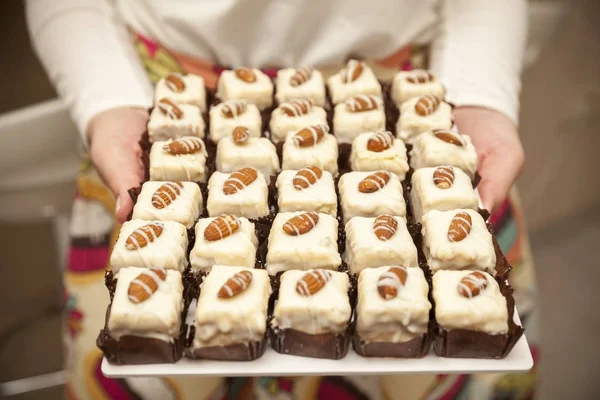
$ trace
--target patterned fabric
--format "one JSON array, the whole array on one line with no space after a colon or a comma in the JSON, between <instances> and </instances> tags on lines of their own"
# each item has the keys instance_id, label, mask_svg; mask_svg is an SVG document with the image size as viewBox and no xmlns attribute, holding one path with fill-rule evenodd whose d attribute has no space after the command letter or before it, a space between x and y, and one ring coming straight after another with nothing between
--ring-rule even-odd
<instances>
[{"instance_id":1,"label":"patterned fabric","mask_svg":"<svg viewBox=\"0 0 600 400\"><path fill-rule=\"evenodd\" d=\"M74 399L296 399L326 399L347 400L370 399L457 399L475 398L524 399L532 398L535 386L535 369L527 374L437 375L408 375L380 377L272 377L250 378L143 378L114 380L104 377L100 370L102 355L95 345L95 339L103 324L109 299L103 278L111 248L121 227L114 219L115 197L102 183L88 158L84 157L78 181L78 190L74 201L71 228L71 245L65 277L65 319L64 330L67 377L67 397ZM510 281L516 290L517 305L521 316L526 319L534 309L535 299L533 267L526 231L517 196L514 192L500 210L491 218L502 248L514 268ZM221 67L184 56L177 56L146 38L136 35L135 45L152 82L156 82L171 71L196 73L204 76L209 87L215 87ZM379 77L388 78L399 68L426 67L426 48L407 48L373 65ZM534 358L537 358L537 348L533 345ZM528 335L529 343L535 343L535 339ZM275 75L275 69L266 72Z\"/></svg>"}]
</instances>

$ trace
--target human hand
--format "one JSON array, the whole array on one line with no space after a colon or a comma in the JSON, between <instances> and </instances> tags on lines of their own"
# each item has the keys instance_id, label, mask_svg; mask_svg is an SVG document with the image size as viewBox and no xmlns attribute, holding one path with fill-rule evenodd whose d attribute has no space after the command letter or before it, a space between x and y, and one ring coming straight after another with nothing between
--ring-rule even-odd
<instances>
[{"instance_id":1,"label":"human hand","mask_svg":"<svg viewBox=\"0 0 600 400\"><path fill-rule=\"evenodd\" d=\"M521 171L524 165L524 153L518 133L515 125L508 117L501 113L487 108L466 106L467 107L457 107L454 111L455 122L459 132L470 135L478 155L478 171L482 178L478 188L484 208L493 211L502 204Z\"/></svg>"},{"instance_id":2,"label":"human hand","mask_svg":"<svg viewBox=\"0 0 600 400\"><path fill-rule=\"evenodd\" d=\"M88 137L90 144L90 155L97 170L106 183L116 196L116 208L115 213L118 220L124 222L132 208L133 204L127 190L140 185L144 178L143 169L143 164L141 160L141 149L138 142L146 128L149 113L143 109L122 107L105 111L93 117L88 128Z\"/></svg>"}]
</instances>

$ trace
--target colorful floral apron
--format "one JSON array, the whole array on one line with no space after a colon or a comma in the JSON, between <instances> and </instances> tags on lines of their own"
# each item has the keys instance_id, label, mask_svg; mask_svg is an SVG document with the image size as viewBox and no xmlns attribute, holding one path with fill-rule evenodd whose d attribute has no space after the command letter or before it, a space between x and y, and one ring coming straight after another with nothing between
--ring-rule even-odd
<instances>
[{"instance_id":1,"label":"colorful floral apron","mask_svg":"<svg viewBox=\"0 0 600 400\"><path fill-rule=\"evenodd\" d=\"M104 322L104 318L109 299L104 283L104 270L109 268L108 261L111 246L115 242L120 226L114 219L115 199L111 192L101 181L88 158L84 157L78 181L71 222L71 244L65 278L65 340L68 397L76 399L239 399L251 398L264 399L403 399L532 398L536 381L536 367L528 374L430 375L410 375L379 377L276 377L246 378L158 378L110 379L103 376L100 369L102 354L95 344L96 337ZM517 196L514 192L492 217L500 245L514 268L511 278L520 315L527 323L535 305L535 295L533 265L528 242L527 233ZM207 86L214 88L222 68L187 56L176 55L144 37L135 34L134 44L153 84L170 72L192 72L204 76ZM391 57L373 64L375 72L383 79L390 78L398 68L426 67L425 48L407 47ZM527 334L535 359L538 353L534 338ZM274 77L276 69L264 71Z\"/></svg>"}]
</instances>

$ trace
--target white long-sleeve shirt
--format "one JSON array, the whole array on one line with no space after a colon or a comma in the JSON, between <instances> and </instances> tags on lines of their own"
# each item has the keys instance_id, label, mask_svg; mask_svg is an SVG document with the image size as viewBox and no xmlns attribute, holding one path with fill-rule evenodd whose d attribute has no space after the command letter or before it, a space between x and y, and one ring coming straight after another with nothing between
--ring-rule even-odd
<instances>
[{"instance_id":1,"label":"white long-sleeve shirt","mask_svg":"<svg viewBox=\"0 0 600 400\"><path fill-rule=\"evenodd\" d=\"M252 0L27 0L27 17L34 46L57 89L72 111L72 116L83 134L92 116L108 109L123 106L150 107L152 100L152 89L140 60L132 47L127 26L175 51L225 65L262 67L342 64L350 55L370 59L384 58L408 44L432 41L431 68L447 87L447 99L458 106L469 105L487 107L504 113L517 122L521 65L526 34L526 0Z\"/></svg>"}]
</instances>

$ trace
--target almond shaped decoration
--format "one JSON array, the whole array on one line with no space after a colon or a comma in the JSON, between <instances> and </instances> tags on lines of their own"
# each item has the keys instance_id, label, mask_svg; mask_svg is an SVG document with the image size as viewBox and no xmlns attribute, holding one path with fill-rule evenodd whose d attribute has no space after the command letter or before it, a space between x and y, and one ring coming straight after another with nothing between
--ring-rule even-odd
<instances>
[{"instance_id":1,"label":"almond shaped decoration","mask_svg":"<svg viewBox=\"0 0 600 400\"><path fill-rule=\"evenodd\" d=\"M307 271L298 281L296 285L296 291L300 296L305 297L309 297L317 293L331 280L332 276L330 272L326 270L316 269L315 270Z\"/></svg>"},{"instance_id":2,"label":"almond shaped decoration","mask_svg":"<svg viewBox=\"0 0 600 400\"><path fill-rule=\"evenodd\" d=\"M315 125L304 128L295 133L292 138L293 142L299 147L304 147L315 146L329 131L329 126L322 124L318 125Z\"/></svg>"},{"instance_id":3,"label":"almond shaped decoration","mask_svg":"<svg viewBox=\"0 0 600 400\"><path fill-rule=\"evenodd\" d=\"M382 152L389 149L393 145L394 141L394 137L391 132L387 131L381 131L383 132L378 132L374 134L368 139L367 144L367 150L374 152Z\"/></svg>"},{"instance_id":4,"label":"almond shaped decoration","mask_svg":"<svg viewBox=\"0 0 600 400\"><path fill-rule=\"evenodd\" d=\"M347 111L354 113L363 112L374 110L378 108L381 101L381 99L374 95L367 95L363 94L361 95L357 95L345 101Z\"/></svg>"},{"instance_id":5,"label":"almond shaped decoration","mask_svg":"<svg viewBox=\"0 0 600 400\"><path fill-rule=\"evenodd\" d=\"M317 224L319 220L318 214L314 212L309 212L297 215L291 218L285 222L282 228L285 233L291 236L297 236L305 234L312 230Z\"/></svg>"},{"instance_id":6,"label":"almond shaped decoration","mask_svg":"<svg viewBox=\"0 0 600 400\"><path fill-rule=\"evenodd\" d=\"M236 69L235 70L235 74L237 78L247 83L252 83L256 82L257 78L255 73L254 72L251 68L241 67Z\"/></svg>"},{"instance_id":7,"label":"almond shaped decoration","mask_svg":"<svg viewBox=\"0 0 600 400\"><path fill-rule=\"evenodd\" d=\"M288 102L281 104L279 107L287 116L292 117L297 117L305 115L311 112L313 104L312 100L308 99L295 99Z\"/></svg>"},{"instance_id":8,"label":"almond shaped decoration","mask_svg":"<svg viewBox=\"0 0 600 400\"><path fill-rule=\"evenodd\" d=\"M253 278L253 274L249 271L245 270L236 273L232 276L223 284L218 293L218 298L223 299L228 299L236 296L246 290L251 283Z\"/></svg>"},{"instance_id":9,"label":"almond shaped decoration","mask_svg":"<svg viewBox=\"0 0 600 400\"><path fill-rule=\"evenodd\" d=\"M424 95L426 96L421 96L415 105L415 110L418 115L423 116L428 116L434 113L438 109L440 104L440 100L436 96L430 95Z\"/></svg>"},{"instance_id":10,"label":"almond shaped decoration","mask_svg":"<svg viewBox=\"0 0 600 400\"><path fill-rule=\"evenodd\" d=\"M247 105L245 102L237 100L230 100L225 102L221 108L221 112L224 117L229 119L234 118L244 113L247 107Z\"/></svg>"},{"instance_id":11,"label":"almond shaped decoration","mask_svg":"<svg viewBox=\"0 0 600 400\"><path fill-rule=\"evenodd\" d=\"M243 126L237 126L233 129L232 133L232 137L233 141L236 145L245 145L247 142L250 136L248 128L247 128Z\"/></svg>"},{"instance_id":12,"label":"almond shaped decoration","mask_svg":"<svg viewBox=\"0 0 600 400\"><path fill-rule=\"evenodd\" d=\"M351 83L360 77L364 69L364 63L356 60L349 60L345 68L341 70L340 75L342 83Z\"/></svg>"},{"instance_id":13,"label":"almond shaped decoration","mask_svg":"<svg viewBox=\"0 0 600 400\"><path fill-rule=\"evenodd\" d=\"M479 295L482 291L486 289L489 283L485 273L479 271L475 271L463 277L460 281L457 286L458 293L462 296L466 298L471 298Z\"/></svg>"},{"instance_id":14,"label":"almond shaped decoration","mask_svg":"<svg viewBox=\"0 0 600 400\"><path fill-rule=\"evenodd\" d=\"M449 226L447 237L450 242L458 242L463 240L470 234L472 226L472 220L470 215L466 212L458 212L453 218Z\"/></svg>"},{"instance_id":15,"label":"almond shaped decoration","mask_svg":"<svg viewBox=\"0 0 600 400\"><path fill-rule=\"evenodd\" d=\"M464 146L463 140L459 134L450 130L442 129L438 129L433 131L434 136L439 139L447 143L460 147Z\"/></svg>"},{"instance_id":16,"label":"almond shaped decoration","mask_svg":"<svg viewBox=\"0 0 600 400\"><path fill-rule=\"evenodd\" d=\"M453 169L453 167L449 166L442 166L436 168L433 174L433 181L436 187L442 189L446 189L451 188L454 182L455 176Z\"/></svg>"},{"instance_id":17,"label":"almond shaped decoration","mask_svg":"<svg viewBox=\"0 0 600 400\"><path fill-rule=\"evenodd\" d=\"M381 298L385 300L389 300L394 298L398 295L398 291L406 284L407 276L407 269L403 266L393 266L383 273L380 276L377 283L378 292Z\"/></svg>"},{"instance_id":18,"label":"almond shaped decoration","mask_svg":"<svg viewBox=\"0 0 600 400\"><path fill-rule=\"evenodd\" d=\"M174 140L164 145L162 149L171 155L182 155L193 154L199 152L203 147L203 143L201 139L196 137L183 137Z\"/></svg>"},{"instance_id":19,"label":"almond shaped decoration","mask_svg":"<svg viewBox=\"0 0 600 400\"><path fill-rule=\"evenodd\" d=\"M419 69L411 71L411 75L407 76L406 79L409 82L415 84L422 84L431 82L435 80L434 76L431 72L423 70L417 70Z\"/></svg>"},{"instance_id":20,"label":"almond shaped decoration","mask_svg":"<svg viewBox=\"0 0 600 400\"><path fill-rule=\"evenodd\" d=\"M305 83L310 80L314 71L312 67L301 67L296 69L294 74L290 78L289 84L293 87L297 87Z\"/></svg>"},{"instance_id":21,"label":"almond shaped decoration","mask_svg":"<svg viewBox=\"0 0 600 400\"><path fill-rule=\"evenodd\" d=\"M165 269L159 268L152 268L143 271L134 279L130 282L128 289L128 297L131 302L135 304L141 303L149 298L157 291L159 286L162 281L165 281L167 273Z\"/></svg>"},{"instance_id":22,"label":"almond shaped decoration","mask_svg":"<svg viewBox=\"0 0 600 400\"><path fill-rule=\"evenodd\" d=\"M169 118L174 120L178 120L182 119L184 115L182 110L171 100L166 98L163 98L158 101L157 106L162 113Z\"/></svg>"},{"instance_id":23,"label":"almond shaped decoration","mask_svg":"<svg viewBox=\"0 0 600 400\"><path fill-rule=\"evenodd\" d=\"M390 173L387 171L378 171L369 175L359 182L358 187L359 192L364 193L372 193L382 189L389 181L391 177Z\"/></svg>"},{"instance_id":24,"label":"almond shaped decoration","mask_svg":"<svg viewBox=\"0 0 600 400\"><path fill-rule=\"evenodd\" d=\"M240 220L236 217L232 215L228 214L224 214L212 220L206 227L204 231L204 237L206 241L215 241L224 239L232 235L237 232L241 228L241 224Z\"/></svg>"},{"instance_id":25,"label":"almond shaped decoration","mask_svg":"<svg viewBox=\"0 0 600 400\"><path fill-rule=\"evenodd\" d=\"M323 173L322 169L316 166L309 166L311 167L306 167L298 171L294 177L292 182L295 189L300 190L306 189L314 184L322 177Z\"/></svg>"},{"instance_id":26,"label":"almond shaped decoration","mask_svg":"<svg viewBox=\"0 0 600 400\"><path fill-rule=\"evenodd\" d=\"M373 226L373 230L375 235L378 239L382 241L386 241L392 238L397 231L398 223L395 218L390 215L379 215L375 220Z\"/></svg>"},{"instance_id":27,"label":"almond shaped decoration","mask_svg":"<svg viewBox=\"0 0 600 400\"><path fill-rule=\"evenodd\" d=\"M157 209L163 209L171 204L179 195L183 186L182 182L177 181L175 182L169 182L165 183L158 188L153 194L151 200L151 205Z\"/></svg>"},{"instance_id":28,"label":"almond shaped decoration","mask_svg":"<svg viewBox=\"0 0 600 400\"><path fill-rule=\"evenodd\" d=\"M145 247L149 244L155 241L162 233L164 227L162 223L154 222L142 226L134 230L127 238L125 242L125 247L129 250L138 250Z\"/></svg>"},{"instance_id":29,"label":"almond shaped decoration","mask_svg":"<svg viewBox=\"0 0 600 400\"><path fill-rule=\"evenodd\" d=\"M224 182L223 191L224 195L232 195L242 190L252 183L257 179L258 175L257 170L251 167L246 167L239 169L231 174L228 179Z\"/></svg>"},{"instance_id":30,"label":"almond shaped decoration","mask_svg":"<svg viewBox=\"0 0 600 400\"><path fill-rule=\"evenodd\" d=\"M176 93L177 93L181 92L185 90L186 86L180 74L174 73L169 73L165 79L165 84L167 88Z\"/></svg>"}]
</instances>

